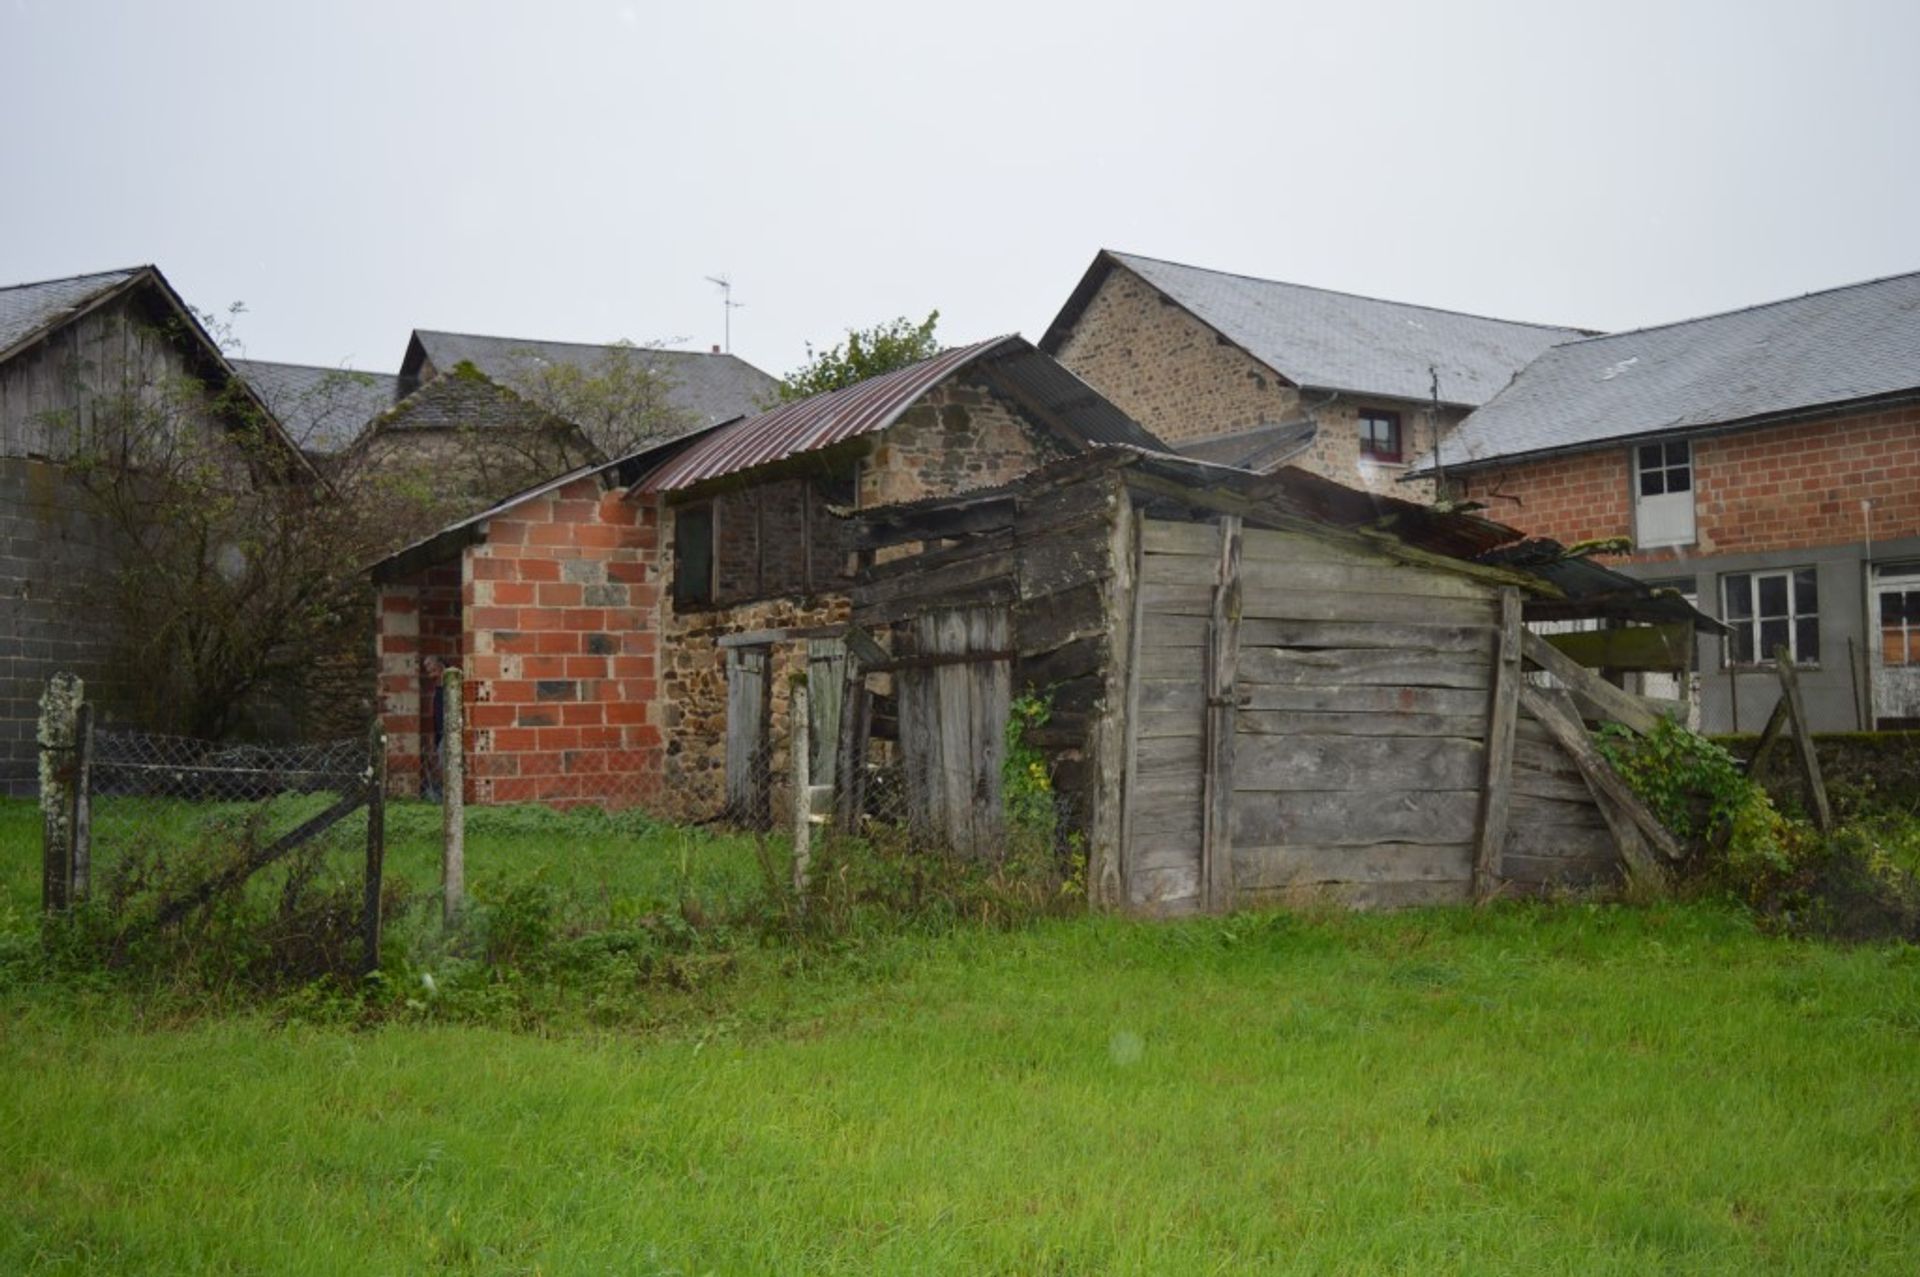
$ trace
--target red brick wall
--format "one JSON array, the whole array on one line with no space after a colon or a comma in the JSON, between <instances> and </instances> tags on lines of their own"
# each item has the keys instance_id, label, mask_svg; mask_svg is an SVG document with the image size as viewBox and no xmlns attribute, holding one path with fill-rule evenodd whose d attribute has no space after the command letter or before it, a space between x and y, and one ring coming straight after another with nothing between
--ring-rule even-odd
<instances>
[{"instance_id":1,"label":"red brick wall","mask_svg":"<svg viewBox=\"0 0 1920 1277\"><path fill-rule=\"evenodd\" d=\"M1635 561L1653 563L1710 554L1755 552L1851 542L1865 536L1860 500L1873 500L1873 535L1877 541L1920 534L1920 406L1759 429L1693 441L1697 544L1636 553ZM1465 478L1466 494L1486 504L1491 518L1564 542L1633 534L1629 449L1613 445L1595 451L1476 472Z\"/></svg>"},{"instance_id":2,"label":"red brick wall","mask_svg":"<svg viewBox=\"0 0 1920 1277\"><path fill-rule=\"evenodd\" d=\"M488 522L485 541L465 550L461 646L467 678L469 795L477 803L539 802L623 806L645 802L658 793L661 762L657 701L658 515L653 502L629 503L621 490L602 492L591 477L521 505Z\"/></svg>"}]
</instances>

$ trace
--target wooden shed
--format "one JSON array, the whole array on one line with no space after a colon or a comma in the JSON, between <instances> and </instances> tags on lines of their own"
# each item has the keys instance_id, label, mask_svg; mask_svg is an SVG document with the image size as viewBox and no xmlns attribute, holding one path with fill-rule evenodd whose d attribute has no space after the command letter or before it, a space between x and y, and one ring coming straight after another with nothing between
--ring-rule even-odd
<instances>
[{"instance_id":1,"label":"wooden shed","mask_svg":"<svg viewBox=\"0 0 1920 1277\"><path fill-rule=\"evenodd\" d=\"M1008 697L1029 688L1051 696L1053 716L1041 735L1069 818L1089 849L1089 891L1097 904L1163 915L1319 897L1379 908L1618 882L1627 864L1654 875L1677 849L1589 746L1582 719L1613 718L1645 731L1658 711L1580 666L1522 625L1530 608L1557 619L1625 614L1686 635L1706 618L1603 568L1583 564L1580 580L1605 584L1588 607L1540 573L1476 561L1516 542L1520 534L1497 523L1353 491L1297 470L1262 477L1160 454L1114 448L1051 466L1006 487L863 513L860 540L877 558L853 590L854 649L874 654L848 666L844 745L860 760L873 696L885 698L918 816L961 848L981 849L996 817ZM902 674L890 687L868 673Z\"/></svg>"}]
</instances>

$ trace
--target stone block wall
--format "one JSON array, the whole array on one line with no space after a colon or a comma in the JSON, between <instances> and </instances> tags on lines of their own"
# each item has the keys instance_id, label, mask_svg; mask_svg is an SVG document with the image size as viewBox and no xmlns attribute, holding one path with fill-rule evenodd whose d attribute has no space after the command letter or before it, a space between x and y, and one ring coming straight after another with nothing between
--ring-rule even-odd
<instances>
[{"instance_id":1,"label":"stone block wall","mask_svg":"<svg viewBox=\"0 0 1920 1277\"><path fill-rule=\"evenodd\" d=\"M1859 502L1872 501L1873 539L1884 542L1920 534L1920 407L1909 407L1749 430L1693 441L1696 544L1639 551L1631 561L1648 564L1681 561L1715 554L1751 553L1862 541L1868 534ZM1628 446L1612 445L1590 451L1474 471L1459 478L1466 496L1486 504L1490 517L1562 543L1633 534L1633 465Z\"/></svg>"},{"instance_id":2,"label":"stone block wall","mask_svg":"<svg viewBox=\"0 0 1920 1277\"><path fill-rule=\"evenodd\" d=\"M934 387L874 441L860 475L859 507L867 508L1006 483L1065 453L1062 446L1041 435L1005 400L963 374Z\"/></svg>"},{"instance_id":3,"label":"stone block wall","mask_svg":"<svg viewBox=\"0 0 1920 1277\"><path fill-rule=\"evenodd\" d=\"M671 615L666 626L662 681L666 747L666 787L659 809L671 819L709 819L724 807L727 697L724 650L718 646L723 637L752 631L833 624L847 619L851 611L847 595L837 593L806 598L779 598ZM807 647L804 640L771 644L772 660L768 764L777 783L787 775L791 676L804 671Z\"/></svg>"},{"instance_id":4,"label":"stone block wall","mask_svg":"<svg viewBox=\"0 0 1920 1277\"><path fill-rule=\"evenodd\" d=\"M1174 446L1312 417L1319 427L1314 446L1291 463L1350 486L1418 500L1431 499L1433 486L1426 480L1400 482L1407 466L1365 461L1359 451L1358 412L1364 406L1399 412L1408 463L1432 446L1433 426L1426 403L1382 398L1359 399L1302 392L1128 270L1115 267L1093 297L1058 352L1058 360L1152 432ZM1466 414L1460 409L1442 408L1439 428L1447 432Z\"/></svg>"},{"instance_id":5,"label":"stone block wall","mask_svg":"<svg viewBox=\"0 0 1920 1277\"><path fill-rule=\"evenodd\" d=\"M0 459L0 782L8 796L32 796L38 789L36 733L41 693L54 672L72 671L87 681L89 698L111 709L117 650L110 613L98 587L110 565L103 532L87 514L80 497L57 463L19 458Z\"/></svg>"}]
</instances>

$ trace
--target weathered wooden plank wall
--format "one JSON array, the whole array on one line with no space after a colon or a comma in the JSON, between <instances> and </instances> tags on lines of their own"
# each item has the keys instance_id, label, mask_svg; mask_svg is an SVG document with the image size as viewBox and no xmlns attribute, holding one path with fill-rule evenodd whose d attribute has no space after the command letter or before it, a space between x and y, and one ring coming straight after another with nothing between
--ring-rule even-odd
<instances>
[{"instance_id":1,"label":"weathered wooden plank wall","mask_svg":"<svg viewBox=\"0 0 1920 1277\"><path fill-rule=\"evenodd\" d=\"M727 818L751 828L766 828L770 821L771 767L769 740L771 653L767 646L732 647L726 650L727 697L725 778Z\"/></svg>"},{"instance_id":2,"label":"weathered wooden plank wall","mask_svg":"<svg viewBox=\"0 0 1920 1277\"><path fill-rule=\"evenodd\" d=\"M1468 900L1489 774L1487 739L1501 614L1496 586L1395 563L1366 550L1294 533L1248 528L1243 540L1237 662L1230 694L1235 710L1230 843L1234 895L1242 902L1332 898L1363 907ZM1141 636L1127 862L1130 904L1150 912L1177 913L1206 907L1204 844L1210 635L1219 627L1214 590L1220 554L1219 529L1210 524L1147 519L1142 531ZM1577 768L1535 722L1516 722L1505 829L1494 827L1500 874L1526 889L1593 882L1618 871L1615 845Z\"/></svg>"},{"instance_id":3,"label":"weathered wooden plank wall","mask_svg":"<svg viewBox=\"0 0 1920 1277\"><path fill-rule=\"evenodd\" d=\"M1011 700L1008 609L997 606L926 610L911 621L909 642L912 656L980 657L903 669L897 673L902 774L910 820L922 834L968 856L992 856L1003 847L1005 830L1002 800L1006 724Z\"/></svg>"}]
</instances>

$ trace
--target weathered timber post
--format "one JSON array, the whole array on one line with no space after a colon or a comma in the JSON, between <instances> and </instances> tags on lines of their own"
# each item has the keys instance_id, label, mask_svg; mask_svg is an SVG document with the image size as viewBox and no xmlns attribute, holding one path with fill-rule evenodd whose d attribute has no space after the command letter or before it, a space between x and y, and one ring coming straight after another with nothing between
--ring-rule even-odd
<instances>
[{"instance_id":1,"label":"weathered timber post","mask_svg":"<svg viewBox=\"0 0 1920 1277\"><path fill-rule=\"evenodd\" d=\"M78 676L63 672L54 674L43 693L38 727L40 804L43 818L43 910L50 913L66 909L71 899L79 713L85 686Z\"/></svg>"},{"instance_id":2,"label":"weathered timber post","mask_svg":"<svg viewBox=\"0 0 1920 1277\"><path fill-rule=\"evenodd\" d=\"M1816 827L1823 833L1832 833L1834 822L1800 688L1796 669L1789 653L1783 646L1774 652L1783 699L1789 707L1796 751Z\"/></svg>"},{"instance_id":3,"label":"weathered timber post","mask_svg":"<svg viewBox=\"0 0 1920 1277\"><path fill-rule=\"evenodd\" d=\"M442 877L443 881L443 924L449 926L455 925L464 905L464 677L461 668L448 666L441 674L443 724L441 750L441 782L443 813Z\"/></svg>"},{"instance_id":4,"label":"weathered timber post","mask_svg":"<svg viewBox=\"0 0 1920 1277\"><path fill-rule=\"evenodd\" d=\"M363 974L370 974L379 969L381 953L382 895L385 844L384 808L387 779L387 737L383 726L377 717L369 733L369 761L365 776L367 816L366 857L363 899Z\"/></svg>"},{"instance_id":5,"label":"weathered timber post","mask_svg":"<svg viewBox=\"0 0 1920 1277\"><path fill-rule=\"evenodd\" d=\"M1237 673L1241 603L1242 517L1224 514L1219 521L1219 566L1211 604L1208 630L1206 723L1204 743L1203 802L1200 894L1208 912L1229 911L1233 906L1232 789L1237 712Z\"/></svg>"},{"instance_id":6,"label":"weathered timber post","mask_svg":"<svg viewBox=\"0 0 1920 1277\"><path fill-rule=\"evenodd\" d=\"M1501 619L1494 659L1491 699L1482 800L1473 868L1473 890L1476 903L1490 902L1497 888L1510 814L1514 748L1520 687L1523 680L1522 604L1517 588L1503 586L1500 596Z\"/></svg>"},{"instance_id":7,"label":"weathered timber post","mask_svg":"<svg viewBox=\"0 0 1920 1277\"><path fill-rule=\"evenodd\" d=\"M76 730L76 745L74 815L70 876L70 897L73 902L85 900L90 894L91 860L91 765L93 753L94 709L92 703L83 700L80 706Z\"/></svg>"},{"instance_id":8,"label":"weathered timber post","mask_svg":"<svg viewBox=\"0 0 1920 1277\"><path fill-rule=\"evenodd\" d=\"M808 688L805 674L798 674L793 677L789 709L790 738L789 745L792 781L793 837L793 888L797 899L804 899L810 869L812 812L810 773L810 734Z\"/></svg>"}]
</instances>

